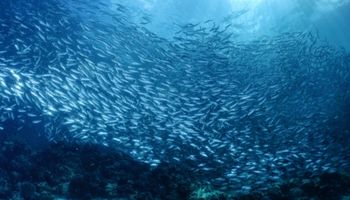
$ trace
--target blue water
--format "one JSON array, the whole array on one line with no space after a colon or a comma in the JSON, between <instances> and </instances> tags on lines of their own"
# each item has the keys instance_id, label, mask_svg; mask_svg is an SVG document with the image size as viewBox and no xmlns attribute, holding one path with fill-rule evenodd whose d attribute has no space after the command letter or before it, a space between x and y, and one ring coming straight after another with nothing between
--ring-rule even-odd
<instances>
[{"instance_id":1,"label":"blue water","mask_svg":"<svg viewBox=\"0 0 350 200\"><path fill-rule=\"evenodd\" d=\"M195 171L207 174L210 179L206 181L224 191L228 190L245 192L266 190L267 185L280 183L293 177L302 177L304 173L320 174L349 170L350 114L350 27L348 22L350 1L291 1L237 0L216 2L207 0L177 1L138 0L134 1L119 0L103 1L57 1L13 0L0 3L0 134L20 137L36 149L46 146L48 142L75 142L85 144L96 144L124 152L135 160L146 163L152 168L156 168L162 163L183 164Z\"/></svg>"}]
</instances>

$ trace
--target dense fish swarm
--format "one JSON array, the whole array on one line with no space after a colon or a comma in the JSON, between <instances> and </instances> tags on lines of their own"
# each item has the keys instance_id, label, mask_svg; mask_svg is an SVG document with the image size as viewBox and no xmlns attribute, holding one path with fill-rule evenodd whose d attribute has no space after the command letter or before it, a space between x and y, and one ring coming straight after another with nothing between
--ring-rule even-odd
<instances>
[{"instance_id":1,"label":"dense fish swarm","mask_svg":"<svg viewBox=\"0 0 350 200\"><path fill-rule=\"evenodd\" d=\"M350 56L343 49L333 47L320 39L314 32L284 33L274 37L245 42L236 41L229 24L217 25L210 21L198 24L181 25L173 40L161 38L128 17L131 11L120 5L112 7L100 2L50 0L46 1L27 0L23 1L0 1L0 132L7 120L16 120L18 132L26 124L31 123L44 129L45 135L53 140L71 140L113 146L126 152L135 158L155 166L162 162L175 162L184 163L200 171L215 171L212 183L247 191L258 188L263 188L266 183L277 182L303 171L319 172L349 169L350 99Z\"/></svg>"}]
</instances>

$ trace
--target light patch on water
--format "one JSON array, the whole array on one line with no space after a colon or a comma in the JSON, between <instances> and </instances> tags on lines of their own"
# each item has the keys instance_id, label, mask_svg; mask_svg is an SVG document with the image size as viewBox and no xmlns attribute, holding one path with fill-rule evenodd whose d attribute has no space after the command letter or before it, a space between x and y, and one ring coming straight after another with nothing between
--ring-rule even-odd
<instances>
[{"instance_id":1,"label":"light patch on water","mask_svg":"<svg viewBox=\"0 0 350 200\"><path fill-rule=\"evenodd\" d=\"M320 0L316 2L317 8L317 9L322 12L326 12L333 11L333 10L346 5L350 3L350 0Z\"/></svg>"},{"instance_id":2,"label":"light patch on water","mask_svg":"<svg viewBox=\"0 0 350 200\"><path fill-rule=\"evenodd\" d=\"M350 48L346 35L350 34L350 30L346 28L348 24L346 21L348 13L340 10L346 10L350 5L350 0L282 0L225 0L221 1L207 0L194 0L190 1L184 0L165 0L161 1L157 0L141 0L131 1L123 0L119 1L115 0L111 0L112 6L121 2L129 7L133 8L135 21L143 22L146 28L160 36L171 39L177 31L177 25L180 24L192 23L196 24L208 20L212 20L215 24L226 23L230 23L234 24L234 32L238 34L240 40L254 40L264 36L268 36L277 35L284 32L291 32L303 30L318 30L321 36L335 44L339 44ZM333 27L335 23L338 29L330 33L328 27Z\"/></svg>"},{"instance_id":3,"label":"light patch on water","mask_svg":"<svg viewBox=\"0 0 350 200\"><path fill-rule=\"evenodd\" d=\"M152 10L157 2L157 0L139 0L140 4L142 4L143 8L147 10Z\"/></svg>"},{"instance_id":4,"label":"light patch on water","mask_svg":"<svg viewBox=\"0 0 350 200\"><path fill-rule=\"evenodd\" d=\"M229 0L230 3L233 10L249 9L253 9L260 5L263 1L264 0Z\"/></svg>"}]
</instances>

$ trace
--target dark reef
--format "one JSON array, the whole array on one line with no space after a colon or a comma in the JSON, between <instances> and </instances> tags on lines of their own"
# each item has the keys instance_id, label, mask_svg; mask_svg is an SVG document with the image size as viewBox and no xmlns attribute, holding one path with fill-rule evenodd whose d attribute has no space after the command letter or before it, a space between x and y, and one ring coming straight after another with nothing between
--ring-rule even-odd
<instances>
[{"instance_id":1,"label":"dark reef","mask_svg":"<svg viewBox=\"0 0 350 200\"><path fill-rule=\"evenodd\" d=\"M248 194L231 194L220 191L211 186L200 184L205 178L198 173L193 172L184 165L163 163L154 169L145 163L136 161L126 154L109 148L96 145L67 143L59 142L50 144L39 150L31 149L29 145L12 137L1 139L0 146L0 199L50 200L59 198L64 199L223 199L262 200L269 199L273 200L288 199L323 199L327 200L350 199L350 174L343 172L325 173L317 176L307 172L303 177L295 177L295 179L286 181L278 185L271 185L267 191L253 191Z\"/></svg>"}]
</instances>

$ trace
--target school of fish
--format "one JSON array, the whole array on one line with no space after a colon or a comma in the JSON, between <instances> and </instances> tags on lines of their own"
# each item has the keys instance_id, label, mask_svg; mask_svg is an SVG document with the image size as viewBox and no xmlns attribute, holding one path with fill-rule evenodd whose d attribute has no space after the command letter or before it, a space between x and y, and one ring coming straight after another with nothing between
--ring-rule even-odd
<instances>
[{"instance_id":1,"label":"school of fish","mask_svg":"<svg viewBox=\"0 0 350 200\"><path fill-rule=\"evenodd\" d=\"M97 143L117 148L128 153L135 158L155 166L162 162L186 163L196 171L214 172L211 182L226 188L248 191L265 187L266 183L278 182L297 173L310 171L314 173L350 169L350 136L350 55L342 48L332 46L318 37L317 33L304 32L286 33L250 41L236 41L229 24L223 25L208 21L202 23L181 25L173 39L161 38L128 17L129 9L119 4L110 10L107 1L60 1L56 0L40 1L31 0L21 1L0 1L0 132L5 128L5 121L16 120L18 132L27 124L44 128L44 133L49 139Z\"/></svg>"}]
</instances>

